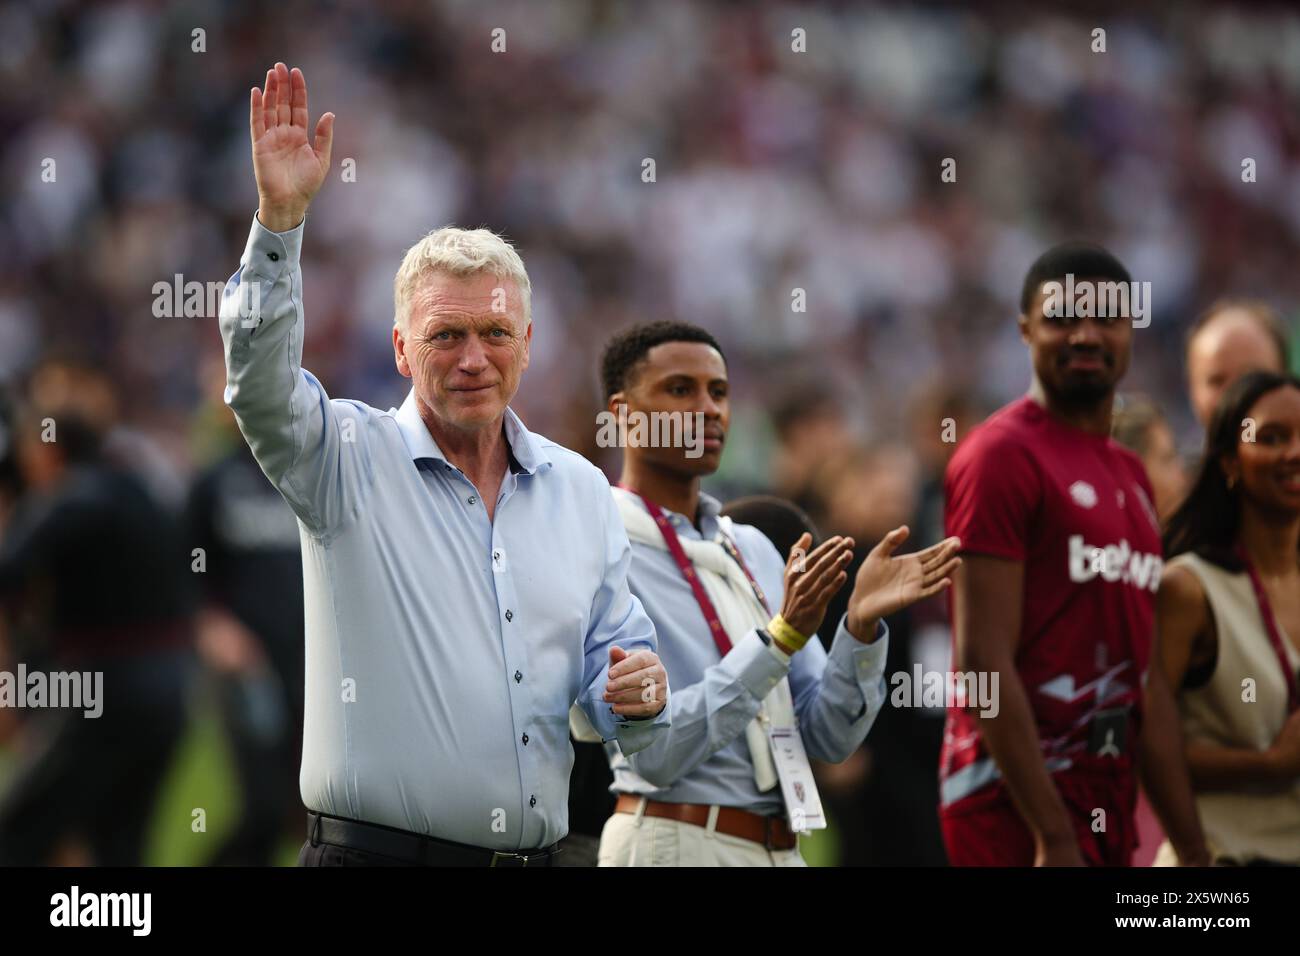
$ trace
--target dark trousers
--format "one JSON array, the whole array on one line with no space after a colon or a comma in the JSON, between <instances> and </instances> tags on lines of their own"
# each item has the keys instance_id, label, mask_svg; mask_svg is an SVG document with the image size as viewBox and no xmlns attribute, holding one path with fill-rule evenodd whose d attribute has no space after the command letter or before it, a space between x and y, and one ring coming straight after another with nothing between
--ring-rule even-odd
<instances>
[{"instance_id":1,"label":"dark trousers","mask_svg":"<svg viewBox=\"0 0 1300 956\"><path fill-rule=\"evenodd\" d=\"M313 828L309 828L308 839L299 851L298 865L302 867L323 866L419 866L423 864L373 851L350 846L345 847L321 841ZM435 847L426 842L424 846L427 853L424 858L434 866L488 866L491 859L495 865L506 866L516 865L516 861L500 860L489 850L432 840L441 847ZM540 859L532 855L539 851L530 851L529 865L547 867L554 866L563 853L557 852ZM377 830L406 833L377 825L371 825ZM354 824L365 829L365 824Z\"/></svg>"},{"instance_id":2,"label":"dark trousers","mask_svg":"<svg viewBox=\"0 0 1300 956\"><path fill-rule=\"evenodd\" d=\"M328 844L319 844L313 845L309 839L300 850L297 865L301 867L328 867L339 866L362 867L389 866L403 867L418 866L417 864L358 849L340 847ZM550 862L535 865L547 866L562 865L556 862L566 854L558 853Z\"/></svg>"},{"instance_id":3,"label":"dark trousers","mask_svg":"<svg viewBox=\"0 0 1300 956\"><path fill-rule=\"evenodd\" d=\"M396 866L405 867L418 865L358 849L339 847L327 844L313 845L309 840L303 844L298 857L298 866L303 867L349 866L354 867Z\"/></svg>"}]
</instances>

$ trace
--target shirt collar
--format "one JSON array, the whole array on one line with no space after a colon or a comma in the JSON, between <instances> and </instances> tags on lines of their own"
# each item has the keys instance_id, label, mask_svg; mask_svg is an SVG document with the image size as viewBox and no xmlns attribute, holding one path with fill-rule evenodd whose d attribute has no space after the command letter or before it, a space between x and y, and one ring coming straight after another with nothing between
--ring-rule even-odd
<instances>
[{"instance_id":1,"label":"shirt collar","mask_svg":"<svg viewBox=\"0 0 1300 956\"><path fill-rule=\"evenodd\" d=\"M721 528L719 518L722 506L719 500L701 490L699 498L698 509L700 521L700 529L696 528L690 517L664 508L664 514L679 534L687 531L703 540L710 541L716 539ZM620 488L624 493L634 494Z\"/></svg>"},{"instance_id":2,"label":"shirt collar","mask_svg":"<svg viewBox=\"0 0 1300 956\"><path fill-rule=\"evenodd\" d=\"M413 460L430 459L446 462L446 458L420 417L413 387L395 414L395 419L410 454ZM532 475L543 465L553 465L552 461L543 449L536 436L529 432L511 408L505 409L504 426L510 453L526 473Z\"/></svg>"}]
</instances>

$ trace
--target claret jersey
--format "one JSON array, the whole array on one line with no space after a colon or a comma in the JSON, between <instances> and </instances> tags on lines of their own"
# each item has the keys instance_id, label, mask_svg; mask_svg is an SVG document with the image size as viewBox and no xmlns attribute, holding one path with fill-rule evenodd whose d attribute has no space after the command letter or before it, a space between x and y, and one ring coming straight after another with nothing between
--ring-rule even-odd
<instances>
[{"instance_id":1,"label":"claret jersey","mask_svg":"<svg viewBox=\"0 0 1300 956\"><path fill-rule=\"evenodd\" d=\"M1162 568L1160 534L1150 485L1139 458L1110 438L1085 433L1056 419L1029 396L1000 409L966 438L956 451L945 474L945 533L961 537L963 551L1024 562L1024 584L1016 667L1033 709L1048 772L1076 768L1132 774L1132 748L1140 721L1140 704L1154 626L1155 598ZM941 803L945 808L989 786L1000 786L998 768L982 742L977 710L953 706L948 711L941 765Z\"/></svg>"}]
</instances>

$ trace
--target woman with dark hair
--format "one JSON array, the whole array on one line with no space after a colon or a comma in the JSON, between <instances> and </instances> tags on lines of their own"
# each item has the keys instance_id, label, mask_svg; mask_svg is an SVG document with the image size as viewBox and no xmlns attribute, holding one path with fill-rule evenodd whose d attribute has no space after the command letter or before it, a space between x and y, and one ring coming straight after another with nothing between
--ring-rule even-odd
<instances>
[{"instance_id":1,"label":"woman with dark hair","mask_svg":"<svg viewBox=\"0 0 1300 956\"><path fill-rule=\"evenodd\" d=\"M1300 865L1300 693L1296 690L1300 663L1300 378L1269 372L1254 372L1241 377L1224 393L1209 428L1203 461L1189 496L1168 522L1164 545L1168 561L1159 591L1158 618L1160 660L1172 687L1177 688L1187 759L1208 845L1215 863ZM1174 862L1168 843L1164 845L1156 863Z\"/></svg>"}]
</instances>

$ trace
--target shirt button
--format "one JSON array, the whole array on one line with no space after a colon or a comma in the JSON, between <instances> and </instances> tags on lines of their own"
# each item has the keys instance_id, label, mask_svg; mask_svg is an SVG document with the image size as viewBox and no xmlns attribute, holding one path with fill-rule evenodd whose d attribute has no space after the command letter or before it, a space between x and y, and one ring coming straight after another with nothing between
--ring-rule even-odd
<instances>
[{"instance_id":1,"label":"shirt button","mask_svg":"<svg viewBox=\"0 0 1300 956\"><path fill-rule=\"evenodd\" d=\"M526 746L529 741L529 737L526 732L522 736L522 743Z\"/></svg>"},{"instance_id":2,"label":"shirt button","mask_svg":"<svg viewBox=\"0 0 1300 956\"><path fill-rule=\"evenodd\" d=\"M474 505L477 501L477 497L472 495L466 500L469 505Z\"/></svg>"},{"instance_id":3,"label":"shirt button","mask_svg":"<svg viewBox=\"0 0 1300 956\"><path fill-rule=\"evenodd\" d=\"M521 682L522 678L522 674L518 669L514 674L514 678L517 683Z\"/></svg>"},{"instance_id":4,"label":"shirt button","mask_svg":"<svg viewBox=\"0 0 1300 956\"><path fill-rule=\"evenodd\" d=\"M505 614L505 617L508 622L512 621L513 616L512 611L508 609Z\"/></svg>"},{"instance_id":5,"label":"shirt button","mask_svg":"<svg viewBox=\"0 0 1300 956\"><path fill-rule=\"evenodd\" d=\"M529 803L530 807L535 807L537 802L535 795L530 795L530 799Z\"/></svg>"}]
</instances>

